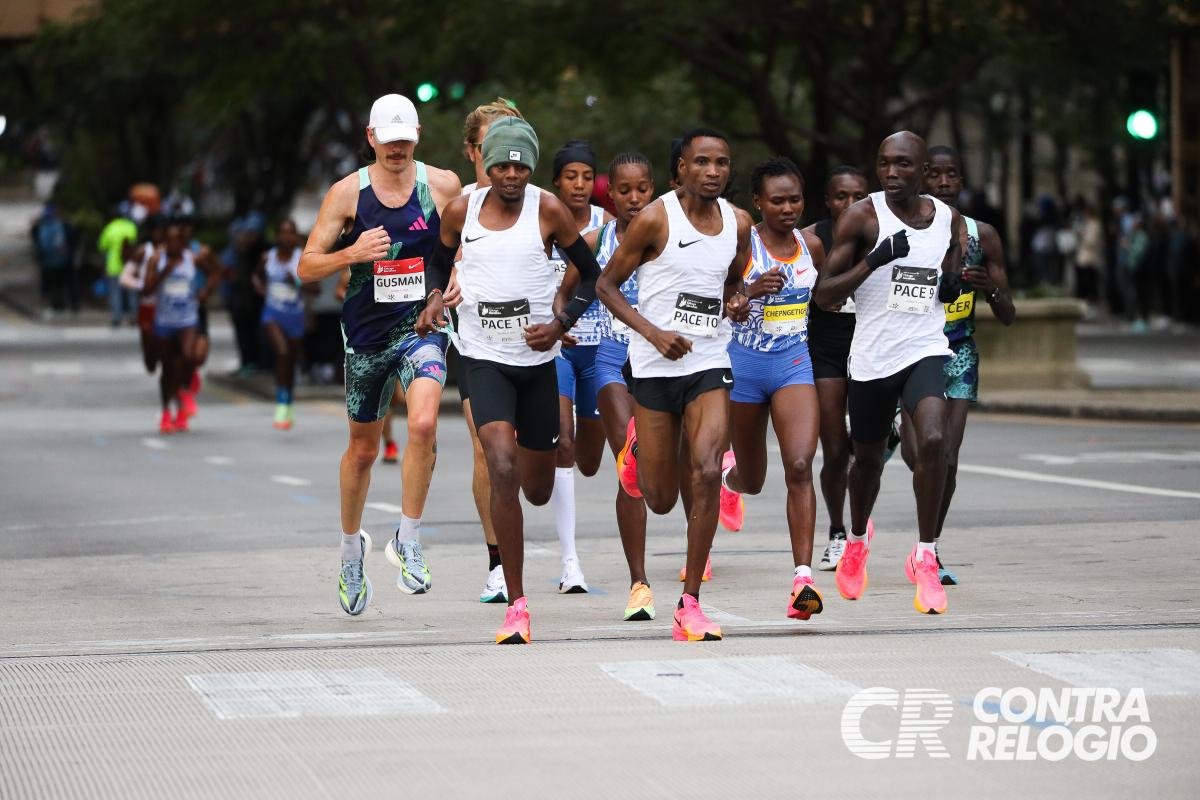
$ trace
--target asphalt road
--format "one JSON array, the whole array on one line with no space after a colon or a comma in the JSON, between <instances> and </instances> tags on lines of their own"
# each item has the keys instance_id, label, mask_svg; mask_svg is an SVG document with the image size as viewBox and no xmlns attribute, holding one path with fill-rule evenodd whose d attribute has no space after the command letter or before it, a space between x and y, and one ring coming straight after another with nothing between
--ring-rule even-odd
<instances>
[{"instance_id":1,"label":"asphalt road","mask_svg":"<svg viewBox=\"0 0 1200 800\"><path fill-rule=\"evenodd\" d=\"M749 500L746 530L719 534L703 602L726 630L726 641L702 645L673 643L669 629L684 541L682 513L651 519L648 564L660 614L653 623L621 623L627 581L611 511L614 488L609 460L596 479L578 479L579 551L592 594L559 596L557 542L549 509L527 510L527 574L535 644L526 649L487 646L503 609L475 602L487 562L469 493L469 448L460 416L447 415L439 431L439 458L423 535L435 582L431 594L415 598L395 592L381 544L398 519L399 469L377 466L365 524L378 543L368 567L376 598L364 616L350 619L336 606L337 463L345 438L344 412L337 403L304 403L291 433L271 430L271 406L210 387L188 435L158 436L156 386L141 368L132 331L43 326L0 315L0 603L0 797L339 796L358 791L472 797L488 794L539 797L791 797L820 792L852 796L1192 796L1199 777L1191 731L1200 720L1200 542L1200 428L977 416L971 420L942 555L961 580L943 617L918 616L900 565L916 534L908 473L898 461L887 469L877 509L870 589L856 604L839 598L831 574L817 573L827 610L805 624L783 618L791 576L780 469L772 466L764 494ZM982 761L969 747L981 722L973 702L984 687L1061 690L1068 687L1144 690L1157 748L1145 761L1082 758ZM898 710L871 707L855 724L846 702L867 687L888 687L911 700L923 688L944 697L949 716L937 730L946 758L924 742L903 758ZM845 742L856 730L870 741L898 743L879 760L858 759ZM1054 729L1082 736L1086 719L1016 723L1026 738ZM232 354L228 329L217 325L211 367L227 368Z\"/></svg>"}]
</instances>

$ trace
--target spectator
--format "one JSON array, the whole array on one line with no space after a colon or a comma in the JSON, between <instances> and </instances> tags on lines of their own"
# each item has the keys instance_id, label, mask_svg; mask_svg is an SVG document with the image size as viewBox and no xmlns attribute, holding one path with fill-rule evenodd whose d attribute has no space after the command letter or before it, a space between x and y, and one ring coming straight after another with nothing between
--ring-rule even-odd
<instances>
[{"instance_id":1,"label":"spectator","mask_svg":"<svg viewBox=\"0 0 1200 800\"><path fill-rule=\"evenodd\" d=\"M268 246L263 238L265 219L260 212L251 212L235 222L236 235L233 242L231 270L227 274L229 285L229 309L240 359L240 372L245 375L270 365L270 356L263 353L266 349L260 341L259 332L263 302L253 285L253 276Z\"/></svg>"},{"instance_id":2,"label":"spectator","mask_svg":"<svg viewBox=\"0 0 1200 800\"><path fill-rule=\"evenodd\" d=\"M1077 244L1074 256L1076 278L1075 282L1076 296L1088 303L1089 315L1093 315L1100 302L1100 277L1104 271L1104 232L1095 206L1082 198L1079 205L1079 213L1074 223L1076 232Z\"/></svg>"},{"instance_id":3,"label":"spectator","mask_svg":"<svg viewBox=\"0 0 1200 800\"><path fill-rule=\"evenodd\" d=\"M1150 238L1145 228L1144 221L1140 215L1130 215L1128 222L1128 232L1121 236L1117 245L1119 281L1124 299L1127 318L1131 320L1132 331L1139 334L1148 330L1149 304L1144 279L1146 272L1144 265L1150 244Z\"/></svg>"},{"instance_id":4,"label":"spectator","mask_svg":"<svg viewBox=\"0 0 1200 800\"><path fill-rule=\"evenodd\" d=\"M308 359L308 370L313 383L324 384L341 383L344 360L343 340L340 326L342 303L337 294L340 275L335 274L319 282L319 292L313 299L310 307L315 321L308 333L304 349Z\"/></svg>"},{"instance_id":5,"label":"spectator","mask_svg":"<svg viewBox=\"0 0 1200 800\"><path fill-rule=\"evenodd\" d=\"M98 241L98 249L106 255L106 279L111 315L110 322L113 327L119 326L123 318L131 325L135 322L135 299L133 293L121 286L119 280L126 261L132 258L138 238L138 222L145 217L145 207L125 202L119 207L117 216L102 229Z\"/></svg>"},{"instance_id":6,"label":"spectator","mask_svg":"<svg viewBox=\"0 0 1200 800\"><path fill-rule=\"evenodd\" d=\"M47 203L44 207L42 213L35 222L32 230L35 260L39 268L41 283L52 314L64 311L73 294L71 290L72 264L71 236L67 224L58 213L54 203Z\"/></svg>"}]
</instances>

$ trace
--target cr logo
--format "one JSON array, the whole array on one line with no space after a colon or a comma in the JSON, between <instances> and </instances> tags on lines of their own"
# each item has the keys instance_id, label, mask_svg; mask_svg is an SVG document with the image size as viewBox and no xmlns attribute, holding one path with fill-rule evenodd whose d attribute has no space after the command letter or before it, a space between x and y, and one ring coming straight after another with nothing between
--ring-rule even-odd
<instances>
[{"instance_id":1,"label":"cr logo","mask_svg":"<svg viewBox=\"0 0 1200 800\"><path fill-rule=\"evenodd\" d=\"M949 754L937 731L946 726L952 716L954 704L948 694L930 689L908 689L902 692L886 687L872 687L858 693L848 701L843 711L841 723L843 741L851 752L861 758L875 760L891 757L914 758L918 740L930 758L948 758ZM868 708L873 706L884 706L900 712L899 729L895 739L872 740L864 737L861 728L861 720Z\"/></svg>"}]
</instances>

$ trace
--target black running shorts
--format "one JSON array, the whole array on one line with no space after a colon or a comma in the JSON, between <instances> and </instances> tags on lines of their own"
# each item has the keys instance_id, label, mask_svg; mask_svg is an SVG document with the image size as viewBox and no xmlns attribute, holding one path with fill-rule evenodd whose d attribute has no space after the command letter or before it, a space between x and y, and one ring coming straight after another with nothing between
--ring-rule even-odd
<instances>
[{"instance_id":1,"label":"black running shorts","mask_svg":"<svg viewBox=\"0 0 1200 800\"><path fill-rule=\"evenodd\" d=\"M901 400L906 411L913 414L919 401L927 397L945 398L945 378L943 370L947 358L943 356L931 356L922 359L894 374L880 379L865 381L849 380L848 405L852 440L867 443L882 441L888 436L896 411L897 401Z\"/></svg>"},{"instance_id":2,"label":"black running shorts","mask_svg":"<svg viewBox=\"0 0 1200 800\"><path fill-rule=\"evenodd\" d=\"M520 446L530 450L547 451L557 448L559 433L559 411L557 371L553 360L534 366L515 366L460 356L463 377L470 388L471 411L477 431L492 422L507 422L516 429L517 441Z\"/></svg>"},{"instance_id":3,"label":"black running shorts","mask_svg":"<svg viewBox=\"0 0 1200 800\"><path fill-rule=\"evenodd\" d=\"M682 415L686 406L702 394L715 389L720 389L727 392L733 388L732 370L724 368L709 369L677 377L633 378L628 360L623 367L623 375L630 392L638 404L647 409Z\"/></svg>"}]
</instances>

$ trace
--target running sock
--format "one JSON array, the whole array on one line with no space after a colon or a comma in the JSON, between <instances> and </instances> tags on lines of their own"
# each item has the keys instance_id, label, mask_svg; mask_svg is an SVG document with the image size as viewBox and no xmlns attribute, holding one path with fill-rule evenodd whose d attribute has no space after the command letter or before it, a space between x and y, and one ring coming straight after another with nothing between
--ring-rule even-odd
<instances>
[{"instance_id":1,"label":"running sock","mask_svg":"<svg viewBox=\"0 0 1200 800\"><path fill-rule=\"evenodd\" d=\"M399 528L395 537L399 543L408 543L419 542L420 524L420 519L411 518L402 514Z\"/></svg>"},{"instance_id":2,"label":"running sock","mask_svg":"<svg viewBox=\"0 0 1200 800\"><path fill-rule=\"evenodd\" d=\"M575 496L574 467L555 469L554 485L551 500L555 517L556 527L564 562L569 558L576 558L575 537Z\"/></svg>"},{"instance_id":3,"label":"running sock","mask_svg":"<svg viewBox=\"0 0 1200 800\"><path fill-rule=\"evenodd\" d=\"M799 578L812 578L811 567L806 565L795 566L794 577Z\"/></svg>"},{"instance_id":4,"label":"running sock","mask_svg":"<svg viewBox=\"0 0 1200 800\"><path fill-rule=\"evenodd\" d=\"M292 389L288 387L277 385L276 388L276 400L278 404L289 405L292 403Z\"/></svg>"},{"instance_id":5,"label":"running sock","mask_svg":"<svg viewBox=\"0 0 1200 800\"><path fill-rule=\"evenodd\" d=\"M486 544L489 560L489 572L502 564L498 546L499 545L494 544Z\"/></svg>"},{"instance_id":6,"label":"running sock","mask_svg":"<svg viewBox=\"0 0 1200 800\"><path fill-rule=\"evenodd\" d=\"M361 528L360 531L352 534L343 533L341 536L340 551L340 559L343 561L351 561L358 560L362 555L362 549Z\"/></svg>"},{"instance_id":7,"label":"running sock","mask_svg":"<svg viewBox=\"0 0 1200 800\"><path fill-rule=\"evenodd\" d=\"M936 559L936 551L934 543L918 542L917 547L916 557L918 561L923 560L924 553L928 552L935 555Z\"/></svg>"},{"instance_id":8,"label":"running sock","mask_svg":"<svg viewBox=\"0 0 1200 800\"><path fill-rule=\"evenodd\" d=\"M846 535L846 530L844 526L835 527L830 525L829 534L830 538L834 538L834 537L839 535L844 538Z\"/></svg>"},{"instance_id":9,"label":"running sock","mask_svg":"<svg viewBox=\"0 0 1200 800\"><path fill-rule=\"evenodd\" d=\"M850 532L847 537L848 543L866 543L868 538L867 534L858 534Z\"/></svg>"}]
</instances>

